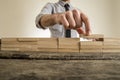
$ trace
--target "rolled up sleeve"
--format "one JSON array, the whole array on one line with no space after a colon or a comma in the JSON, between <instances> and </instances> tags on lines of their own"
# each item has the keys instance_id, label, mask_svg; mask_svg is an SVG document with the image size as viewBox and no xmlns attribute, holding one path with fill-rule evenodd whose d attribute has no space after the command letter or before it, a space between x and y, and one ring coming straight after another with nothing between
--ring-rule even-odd
<instances>
[{"instance_id":1,"label":"rolled up sleeve","mask_svg":"<svg viewBox=\"0 0 120 80\"><path fill-rule=\"evenodd\" d=\"M46 28L42 26L40 22L42 16L46 14L52 14L53 10L53 6L52 8L53 3L47 3L43 8L39 14L37 16L35 22L36 26L39 28L45 29Z\"/></svg>"}]
</instances>

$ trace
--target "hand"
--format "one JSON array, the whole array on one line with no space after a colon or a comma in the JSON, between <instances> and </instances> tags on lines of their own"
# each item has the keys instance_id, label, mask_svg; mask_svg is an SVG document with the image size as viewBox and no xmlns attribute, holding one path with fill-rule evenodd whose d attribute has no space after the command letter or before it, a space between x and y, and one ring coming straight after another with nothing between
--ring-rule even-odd
<instances>
[{"instance_id":1,"label":"hand","mask_svg":"<svg viewBox=\"0 0 120 80\"><path fill-rule=\"evenodd\" d=\"M90 25L90 23L87 16L83 13L77 10L71 10L73 11L68 11L64 13L58 14L57 19L58 23L62 24L66 29L73 29L78 30L76 31L80 34L83 34L90 35L91 30ZM82 23L86 24L85 25L85 30L82 29L82 25L83 27Z\"/></svg>"}]
</instances>

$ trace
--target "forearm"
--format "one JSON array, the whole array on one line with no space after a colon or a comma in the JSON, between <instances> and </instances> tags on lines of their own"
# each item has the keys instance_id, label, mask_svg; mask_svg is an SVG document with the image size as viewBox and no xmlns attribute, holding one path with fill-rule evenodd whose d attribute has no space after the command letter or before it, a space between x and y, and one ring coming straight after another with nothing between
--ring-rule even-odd
<instances>
[{"instance_id":1,"label":"forearm","mask_svg":"<svg viewBox=\"0 0 120 80\"><path fill-rule=\"evenodd\" d=\"M45 14L47 15L43 15L41 18L40 22L41 26L45 27L43 28L50 26L52 26L58 23L57 18L57 14Z\"/></svg>"}]
</instances>

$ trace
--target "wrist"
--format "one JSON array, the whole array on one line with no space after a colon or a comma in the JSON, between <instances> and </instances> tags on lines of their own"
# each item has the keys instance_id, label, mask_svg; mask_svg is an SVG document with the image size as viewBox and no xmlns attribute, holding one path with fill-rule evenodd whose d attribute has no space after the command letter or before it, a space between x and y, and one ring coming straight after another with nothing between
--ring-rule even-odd
<instances>
[{"instance_id":1,"label":"wrist","mask_svg":"<svg viewBox=\"0 0 120 80\"><path fill-rule=\"evenodd\" d=\"M55 24L60 24L59 15L60 14L54 14L53 16L53 20Z\"/></svg>"}]
</instances>

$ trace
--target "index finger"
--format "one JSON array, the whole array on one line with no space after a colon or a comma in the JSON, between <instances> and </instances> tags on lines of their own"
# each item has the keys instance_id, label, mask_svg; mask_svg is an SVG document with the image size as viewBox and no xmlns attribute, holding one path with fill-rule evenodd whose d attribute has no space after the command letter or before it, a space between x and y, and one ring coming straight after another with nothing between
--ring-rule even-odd
<instances>
[{"instance_id":1,"label":"index finger","mask_svg":"<svg viewBox=\"0 0 120 80\"><path fill-rule=\"evenodd\" d=\"M85 27L86 35L90 35L91 31L90 23L88 18L85 14L81 12L81 18L85 25Z\"/></svg>"}]
</instances>

